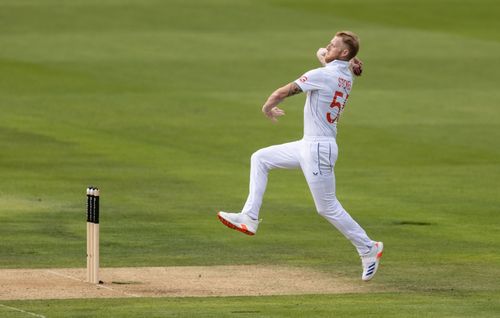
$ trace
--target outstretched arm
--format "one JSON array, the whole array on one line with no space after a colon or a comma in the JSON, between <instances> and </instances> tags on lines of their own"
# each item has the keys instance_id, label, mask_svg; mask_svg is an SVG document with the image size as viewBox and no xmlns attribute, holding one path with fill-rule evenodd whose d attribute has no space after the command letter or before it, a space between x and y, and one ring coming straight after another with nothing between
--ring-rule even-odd
<instances>
[{"instance_id":1,"label":"outstretched arm","mask_svg":"<svg viewBox=\"0 0 500 318\"><path fill-rule=\"evenodd\" d=\"M276 106L283 101L287 97L295 95L302 92L302 90L296 83L292 82L276 90L270 95L265 103L262 108L262 111L265 115L267 117L274 122L277 122L277 117L285 115L285 112L281 109Z\"/></svg>"}]
</instances>

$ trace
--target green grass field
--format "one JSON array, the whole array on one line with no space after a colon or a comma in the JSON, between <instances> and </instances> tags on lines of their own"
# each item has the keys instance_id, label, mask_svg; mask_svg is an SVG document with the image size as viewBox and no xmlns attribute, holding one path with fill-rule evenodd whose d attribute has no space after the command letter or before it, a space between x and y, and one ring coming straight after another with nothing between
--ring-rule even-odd
<instances>
[{"instance_id":1,"label":"green grass field","mask_svg":"<svg viewBox=\"0 0 500 318\"><path fill-rule=\"evenodd\" d=\"M499 208L500 204L500 93L498 89L500 69L500 2L491 0L354 0L350 1L244 0L72 0L0 0L0 16L0 268L85 267L85 188L92 183L102 188L101 259L102 267L256 264L272 264L308 267L349 277L360 276L360 262L351 244L316 213L301 171L272 171L261 215L264 220L257 236L250 238L222 226L214 217L219 209L236 211L242 208L247 192L250 154L265 146L301 139L304 95L291 98L282 106L288 114L275 126L259 112L264 101L274 89L291 81L318 65L315 56L317 48L326 44L337 30L351 29L361 36L360 58L365 62L364 74L356 82L339 127L339 159L336 166L338 196L345 208L361 223L371 237L385 242L386 248L379 273L370 284L394 291L369 294L209 298L159 298L29 301L0 301L4 305L52 317L496 317L500 311ZM28 317L23 313L0 306L0 317Z\"/></svg>"}]
</instances>

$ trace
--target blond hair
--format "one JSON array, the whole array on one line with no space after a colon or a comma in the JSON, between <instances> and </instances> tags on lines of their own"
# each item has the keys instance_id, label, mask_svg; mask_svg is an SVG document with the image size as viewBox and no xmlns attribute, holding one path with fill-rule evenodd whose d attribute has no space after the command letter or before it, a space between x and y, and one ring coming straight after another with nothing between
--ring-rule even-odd
<instances>
[{"instance_id":1,"label":"blond hair","mask_svg":"<svg viewBox=\"0 0 500 318\"><path fill-rule=\"evenodd\" d=\"M340 31L335 34L335 35L341 38L343 42L346 46L349 52L349 54L347 57L348 61L349 60L355 57L357 54L359 50L359 37L354 33L350 31Z\"/></svg>"}]
</instances>

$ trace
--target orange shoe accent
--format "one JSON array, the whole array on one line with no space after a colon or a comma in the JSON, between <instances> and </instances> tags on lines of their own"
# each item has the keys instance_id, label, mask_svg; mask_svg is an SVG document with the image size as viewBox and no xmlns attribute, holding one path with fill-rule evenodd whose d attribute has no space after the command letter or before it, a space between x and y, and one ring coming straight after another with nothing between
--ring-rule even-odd
<instances>
[{"instance_id":1,"label":"orange shoe accent","mask_svg":"<svg viewBox=\"0 0 500 318\"><path fill-rule=\"evenodd\" d=\"M382 251L378 253L377 252L376 259L377 259L381 258L383 253L383 251ZM378 248L379 245L378 242L374 245Z\"/></svg>"},{"instance_id":2,"label":"orange shoe accent","mask_svg":"<svg viewBox=\"0 0 500 318\"><path fill-rule=\"evenodd\" d=\"M241 228L234 225L223 218L218 214L217 216L220 221L226 226L230 228L251 236L253 236L255 233L248 231L248 230L245 224L243 224L242 223Z\"/></svg>"}]
</instances>

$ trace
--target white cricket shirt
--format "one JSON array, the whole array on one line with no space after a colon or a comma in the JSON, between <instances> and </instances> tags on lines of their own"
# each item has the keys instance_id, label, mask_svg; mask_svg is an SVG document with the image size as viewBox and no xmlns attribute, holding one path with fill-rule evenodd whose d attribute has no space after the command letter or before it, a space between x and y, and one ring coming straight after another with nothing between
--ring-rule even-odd
<instances>
[{"instance_id":1,"label":"white cricket shirt","mask_svg":"<svg viewBox=\"0 0 500 318\"><path fill-rule=\"evenodd\" d=\"M350 93L352 87L353 79L352 73L349 69L349 61L334 60L323 67L309 71L294 82L307 94L304 110L304 137L336 137L338 121Z\"/></svg>"}]
</instances>

